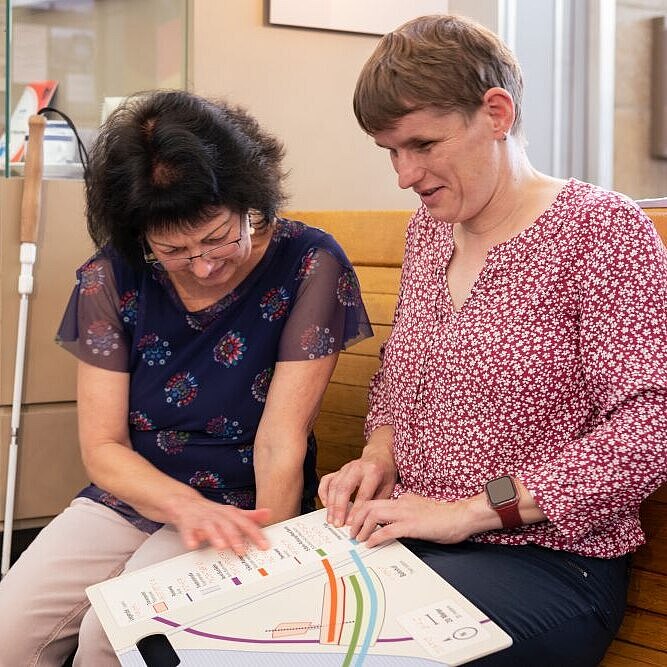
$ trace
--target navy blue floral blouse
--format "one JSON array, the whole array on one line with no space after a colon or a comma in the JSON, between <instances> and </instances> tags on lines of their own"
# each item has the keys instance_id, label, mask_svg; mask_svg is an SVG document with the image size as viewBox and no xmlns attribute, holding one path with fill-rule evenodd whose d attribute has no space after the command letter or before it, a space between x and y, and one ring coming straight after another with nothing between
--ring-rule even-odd
<instances>
[{"instance_id":1,"label":"navy blue floral blouse","mask_svg":"<svg viewBox=\"0 0 667 667\"><path fill-rule=\"evenodd\" d=\"M147 266L136 270L109 248L103 249L77 271L77 281L59 329L57 341L82 361L104 369L130 373L129 424L133 448L164 473L199 490L208 499L245 508L255 507L253 445L276 361L317 359L337 352L373 334L362 300L357 277L342 249L331 235L296 221L280 219L273 226L271 242L259 264L239 286L213 305L197 312L187 312L167 275ZM99 487L90 485L78 494L112 507L141 529L149 533L160 527ZM315 439L311 433L304 465L303 509L312 509L317 488Z\"/></svg>"}]
</instances>

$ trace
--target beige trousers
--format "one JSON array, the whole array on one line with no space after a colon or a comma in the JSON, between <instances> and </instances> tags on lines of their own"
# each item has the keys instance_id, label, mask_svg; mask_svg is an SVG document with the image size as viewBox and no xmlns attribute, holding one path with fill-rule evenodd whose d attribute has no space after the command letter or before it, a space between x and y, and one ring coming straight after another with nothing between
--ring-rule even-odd
<instances>
[{"instance_id":1,"label":"beige trousers","mask_svg":"<svg viewBox=\"0 0 667 667\"><path fill-rule=\"evenodd\" d=\"M186 551L176 531L171 526L165 526L152 535L140 531L111 509L85 498L76 498L69 507L46 526L11 568L0 584L0 667L59 667L79 644L74 660L74 667L117 667L119 663L85 594L85 587L127 571L135 570Z\"/></svg>"}]
</instances>

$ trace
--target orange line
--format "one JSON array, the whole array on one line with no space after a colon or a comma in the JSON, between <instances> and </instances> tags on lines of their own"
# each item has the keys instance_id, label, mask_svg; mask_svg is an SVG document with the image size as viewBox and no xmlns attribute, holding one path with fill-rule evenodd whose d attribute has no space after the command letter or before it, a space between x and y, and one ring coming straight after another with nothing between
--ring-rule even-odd
<instances>
[{"instance_id":1,"label":"orange line","mask_svg":"<svg viewBox=\"0 0 667 667\"><path fill-rule=\"evenodd\" d=\"M330 592L330 604L328 632L327 641L332 644L335 640L335 628L337 612L337 588L336 579L331 565L327 559L323 559L322 562L328 577Z\"/></svg>"},{"instance_id":2,"label":"orange line","mask_svg":"<svg viewBox=\"0 0 667 667\"><path fill-rule=\"evenodd\" d=\"M268 576L268 572L263 568L259 568L258 571L259 572L261 576Z\"/></svg>"}]
</instances>

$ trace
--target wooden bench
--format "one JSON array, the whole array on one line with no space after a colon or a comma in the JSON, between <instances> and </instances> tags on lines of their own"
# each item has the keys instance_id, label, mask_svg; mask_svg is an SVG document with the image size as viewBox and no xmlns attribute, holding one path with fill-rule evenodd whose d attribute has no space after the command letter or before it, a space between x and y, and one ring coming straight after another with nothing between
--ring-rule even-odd
<instances>
[{"instance_id":1,"label":"wooden bench","mask_svg":"<svg viewBox=\"0 0 667 667\"><path fill-rule=\"evenodd\" d=\"M333 234L347 253L357 272L375 336L342 353L324 398L321 412L315 427L319 446L318 465L320 475L337 470L346 462L358 456L364 443L363 425L367 407L367 392L369 380L379 366L378 355L380 344L389 336L399 285L405 231L411 211L289 211L286 216L324 229ZM621 629L602 662L602 667L660 666L667 667L667 485L645 502L642 509L642 523L649 542L634 555L627 610ZM647 210L667 245L667 208Z\"/></svg>"}]
</instances>

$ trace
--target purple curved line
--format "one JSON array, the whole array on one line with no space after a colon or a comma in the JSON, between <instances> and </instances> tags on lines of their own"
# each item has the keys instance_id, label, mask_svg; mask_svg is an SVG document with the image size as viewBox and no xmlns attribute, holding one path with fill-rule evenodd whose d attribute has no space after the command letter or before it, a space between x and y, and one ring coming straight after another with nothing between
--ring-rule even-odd
<instances>
[{"instance_id":1,"label":"purple curved line","mask_svg":"<svg viewBox=\"0 0 667 667\"><path fill-rule=\"evenodd\" d=\"M184 628L184 631L195 635L213 639L236 642L262 644L318 644L321 642L317 639L287 640L256 639L233 637L218 635L197 630L193 628Z\"/></svg>"},{"instance_id":2,"label":"purple curved line","mask_svg":"<svg viewBox=\"0 0 667 667\"><path fill-rule=\"evenodd\" d=\"M172 627L180 627L180 624L163 617L159 616L152 617L155 621L161 622L168 625Z\"/></svg>"},{"instance_id":3,"label":"purple curved line","mask_svg":"<svg viewBox=\"0 0 667 667\"><path fill-rule=\"evenodd\" d=\"M193 628L183 627L178 623L163 617L156 616L152 619L157 621L176 628L182 627L183 631L199 636L207 638L228 641L246 643L269 644L319 644L321 640L315 639L290 640L286 639L280 640L258 639L234 637L219 635L200 631ZM378 638L376 642L392 642L409 641L413 639L412 637L399 637L397 638Z\"/></svg>"},{"instance_id":4,"label":"purple curved line","mask_svg":"<svg viewBox=\"0 0 667 667\"><path fill-rule=\"evenodd\" d=\"M209 633L201 631L188 627L184 627L175 622L163 617L156 616L152 619L173 627L180 628L184 631L195 635L213 639L228 641L247 643L255 643L266 644L279 643L306 644L319 643L318 639L294 640L280 640L258 639L235 637L226 636Z\"/></svg>"}]
</instances>

